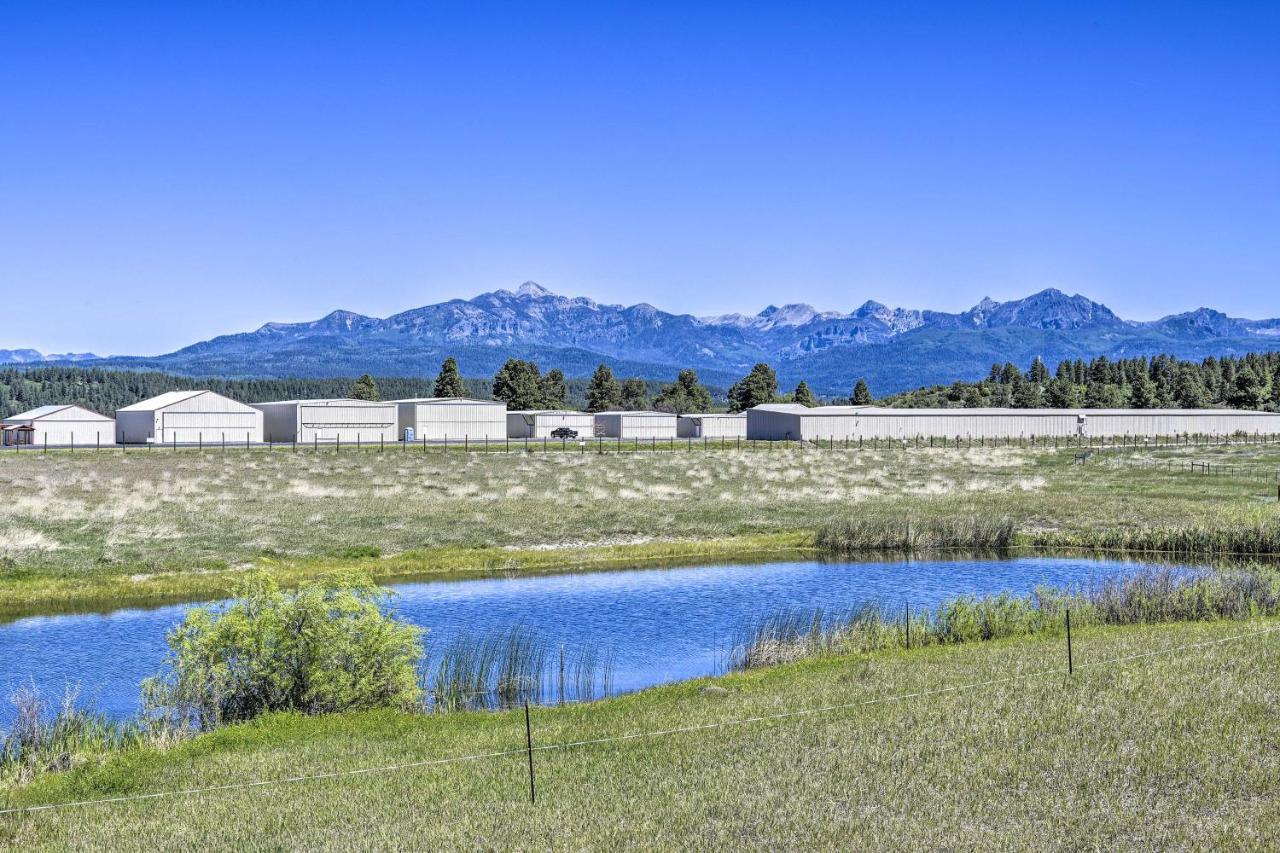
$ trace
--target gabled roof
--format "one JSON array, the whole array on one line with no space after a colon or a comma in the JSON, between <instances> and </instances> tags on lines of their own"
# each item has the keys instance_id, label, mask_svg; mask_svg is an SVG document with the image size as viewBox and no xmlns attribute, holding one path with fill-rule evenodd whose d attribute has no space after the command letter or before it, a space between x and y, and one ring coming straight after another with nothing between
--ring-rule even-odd
<instances>
[{"instance_id":1,"label":"gabled roof","mask_svg":"<svg viewBox=\"0 0 1280 853\"><path fill-rule=\"evenodd\" d=\"M471 398L429 397L422 398L408 398L386 401L390 403L435 403L445 405L462 404L506 405L499 401L489 400L482 400Z\"/></svg>"},{"instance_id":2,"label":"gabled roof","mask_svg":"<svg viewBox=\"0 0 1280 853\"><path fill-rule=\"evenodd\" d=\"M268 401L252 404L256 406L275 405L306 405L310 406L327 405L358 406L385 406L394 404L399 401L370 401L351 398L321 398L317 399L305 399L278 401Z\"/></svg>"},{"instance_id":3,"label":"gabled roof","mask_svg":"<svg viewBox=\"0 0 1280 853\"><path fill-rule=\"evenodd\" d=\"M189 391L170 391L117 409L118 412L147 411L152 411L170 406L186 400L209 392L205 390L193 390Z\"/></svg>"},{"instance_id":4,"label":"gabled roof","mask_svg":"<svg viewBox=\"0 0 1280 853\"><path fill-rule=\"evenodd\" d=\"M4 419L6 424L19 420L38 420L65 410L72 409L83 412L87 416L86 420L112 420L107 416L98 414L81 406L64 405L62 406L38 406L30 411L25 411Z\"/></svg>"},{"instance_id":5,"label":"gabled roof","mask_svg":"<svg viewBox=\"0 0 1280 853\"><path fill-rule=\"evenodd\" d=\"M613 410L597 413L601 415L630 415L668 417L676 417L671 413L661 412L650 410Z\"/></svg>"}]
</instances>

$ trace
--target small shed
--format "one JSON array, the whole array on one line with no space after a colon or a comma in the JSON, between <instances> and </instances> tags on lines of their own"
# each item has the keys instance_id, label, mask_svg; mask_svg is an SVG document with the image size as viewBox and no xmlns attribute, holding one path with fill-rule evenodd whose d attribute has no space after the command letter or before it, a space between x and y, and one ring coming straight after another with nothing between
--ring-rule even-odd
<instances>
[{"instance_id":1,"label":"small shed","mask_svg":"<svg viewBox=\"0 0 1280 853\"><path fill-rule=\"evenodd\" d=\"M598 413L595 417L602 435L606 437L625 439L672 439L676 437L676 418L674 414L652 411L615 411Z\"/></svg>"},{"instance_id":2,"label":"small shed","mask_svg":"<svg viewBox=\"0 0 1280 853\"><path fill-rule=\"evenodd\" d=\"M433 441L453 439L483 440L504 440L507 436L507 412L504 404L500 402L459 398L415 398L392 401L398 406L398 420L399 438L404 439L410 429L414 440L429 440Z\"/></svg>"},{"instance_id":3,"label":"small shed","mask_svg":"<svg viewBox=\"0 0 1280 853\"><path fill-rule=\"evenodd\" d=\"M263 434L263 414L255 408L207 390L168 392L119 409L116 414L116 439L121 444L170 443L262 442Z\"/></svg>"},{"instance_id":4,"label":"small shed","mask_svg":"<svg viewBox=\"0 0 1280 853\"><path fill-rule=\"evenodd\" d=\"M113 445L116 440L115 423L113 419L84 408L72 405L46 405L4 419L0 424L3 446L29 445L48 446L90 446Z\"/></svg>"},{"instance_id":5,"label":"small shed","mask_svg":"<svg viewBox=\"0 0 1280 853\"><path fill-rule=\"evenodd\" d=\"M396 442L399 408L397 403L338 398L283 401L253 404L264 416L263 427L266 440L270 442L376 444L380 442Z\"/></svg>"},{"instance_id":6,"label":"small shed","mask_svg":"<svg viewBox=\"0 0 1280 853\"><path fill-rule=\"evenodd\" d=\"M677 437L694 438L745 438L747 434L747 417L745 413L730 414L720 413L692 413L678 416L677 427Z\"/></svg>"},{"instance_id":7,"label":"small shed","mask_svg":"<svg viewBox=\"0 0 1280 853\"><path fill-rule=\"evenodd\" d=\"M594 435L595 419L590 413L564 410L518 410L506 412L507 435L511 438L530 439L549 438L554 430L561 428L573 430L579 438L590 438Z\"/></svg>"}]
</instances>

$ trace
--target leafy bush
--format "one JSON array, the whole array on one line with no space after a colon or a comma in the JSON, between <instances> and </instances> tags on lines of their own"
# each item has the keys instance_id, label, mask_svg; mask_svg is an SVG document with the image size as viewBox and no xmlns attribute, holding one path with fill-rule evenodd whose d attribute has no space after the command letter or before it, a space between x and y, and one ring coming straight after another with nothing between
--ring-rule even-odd
<instances>
[{"instance_id":1,"label":"leafy bush","mask_svg":"<svg viewBox=\"0 0 1280 853\"><path fill-rule=\"evenodd\" d=\"M228 604L217 608L193 608L168 636L170 651L164 672L144 682L144 698L149 714L168 718L174 726L207 729L274 711L291 711L314 714L383 707L413 708L422 698L415 670L423 654L421 629L397 620L387 607L389 593L358 571L333 574L286 593L268 576L260 573L245 581Z\"/></svg>"}]
</instances>

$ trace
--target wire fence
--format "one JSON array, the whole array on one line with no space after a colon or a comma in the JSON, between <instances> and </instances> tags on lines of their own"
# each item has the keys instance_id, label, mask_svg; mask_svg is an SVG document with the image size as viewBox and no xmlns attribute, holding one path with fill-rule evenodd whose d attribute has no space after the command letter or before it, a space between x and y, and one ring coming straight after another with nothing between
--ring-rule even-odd
<instances>
[{"instance_id":1,"label":"wire fence","mask_svg":"<svg viewBox=\"0 0 1280 853\"><path fill-rule=\"evenodd\" d=\"M155 452L284 451L295 453L393 452L408 453L454 452L496 454L567 453L606 455L623 453L716 451L767 452L799 447L830 450L887 450L1004 448L1072 450L1079 452L1120 449L1160 449L1259 446L1280 446L1280 435L1264 433L1220 435L1182 435L1046 436L1027 435L995 437L970 435L942 436L920 435L895 437L829 436L797 440L748 438L744 436L694 437L655 436L622 438L591 437L575 438L507 438L459 436L409 442L394 437L361 435L324 441L252 441L250 435L239 436L222 433L184 442L175 440L133 444L97 442L52 444L47 442L7 446L2 449L13 453L65 454L102 453L130 454Z\"/></svg>"},{"instance_id":2,"label":"wire fence","mask_svg":"<svg viewBox=\"0 0 1280 853\"><path fill-rule=\"evenodd\" d=\"M622 744L683 734L699 733L770 722L794 720L871 706L897 703L934 696L958 694L1054 676L1072 677L1076 670L1097 669L1160 656L1219 646L1268 636L1280 632L1280 626L1273 626L1224 637L1164 647L1092 661L1075 662L1068 617L1064 665L957 684L838 703L659 729L637 731L549 743L535 743L527 703L525 707L526 739L524 746L455 756L442 756L384 765L309 773L149 792L12 807L0 809L0 817L170 798L203 796L222 792L286 786L325 780L344 779L470 762L477 762L520 756L528 756L530 795L534 799L534 755L599 746Z\"/></svg>"}]
</instances>

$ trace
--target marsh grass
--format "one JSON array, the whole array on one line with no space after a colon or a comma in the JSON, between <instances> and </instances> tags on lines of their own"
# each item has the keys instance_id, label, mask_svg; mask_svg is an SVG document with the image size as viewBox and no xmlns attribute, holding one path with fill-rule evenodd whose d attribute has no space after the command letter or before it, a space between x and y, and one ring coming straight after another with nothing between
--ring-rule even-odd
<instances>
[{"instance_id":1,"label":"marsh grass","mask_svg":"<svg viewBox=\"0 0 1280 853\"><path fill-rule=\"evenodd\" d=\"M1261 522L1214 526L1194 523L1137 528L1117 526L1096 528L1068 533L1046 532L1033 535L1030 540L1034 544L1048 547L1061 546L1110 551L1124 551L1136 554L1152 553L1211 557L1280 555L1280 519Z\"/></svg>"},{"instance_id":2,"label":"marsh grass","mask_svg":"<svg viewBox=\"0 0 1280 853\"><path fill-rule=\"evenodd\" d=\"M962 596L914 613L908 625L904 610L868 604L846 615L829 616L821 610L805 611L785 609L753 622L736 638L727 664L733 672L837 654L861 654L893 648L959 644L1064 632L1066 609L1071 609L1073 626L1110 626L1266 618L1280 615L1280 574L1274 571L1198 570L1154 566L1127 577L1110 577L1069 589L1043 587L1024 597L1004 593L986 597Z\"/></svg>"},{"instance_id":3,"label":"marsh grass","mask_svg":"<svg viewBox=\"0 0 1280 853\"><path fill-rule=\"evenodd\" d=\"M429 653L419 677L425 696L425 708L432 712L509 708L524 702L543 703L590 701L613 693L613 650L586 643L571 649L563 645L554 649L533 629L522 624L503 629L479 635L459 634L440 649L438 654Z\"/></svg>"},{"instance_id":4,"label":"marsh grass","mask_svg":"<svg viewBox=\"0 0 1280 853\"><path fill-rule=\"evenodd\" d=\"M68 685L58 703L49 702L34 686L18 688L10 698L14 708L12 723L0 740L0 785L26 784L42 773L65 771L124 748L158 742L164 739L160 732L149 729L139 721L118 721L93 710L81 701L79 687Z\"/></svg>"},{"instance_id":5,"label":"marsh grass","mask_svg":"<svg viewBox=\"0 0 1280 853\"><path fill-rule=\"evenodd\" d=\"M858 515L823 524L815 534L815 543L818 548L835 553L873 551L915 552L925 550L1003 550L1013 544L1016 532L1014 522L1008 517L967 516L955 517L935 517L911 514L904 516L887 517L872 515Z\"/></svg>"}]
</instances>

